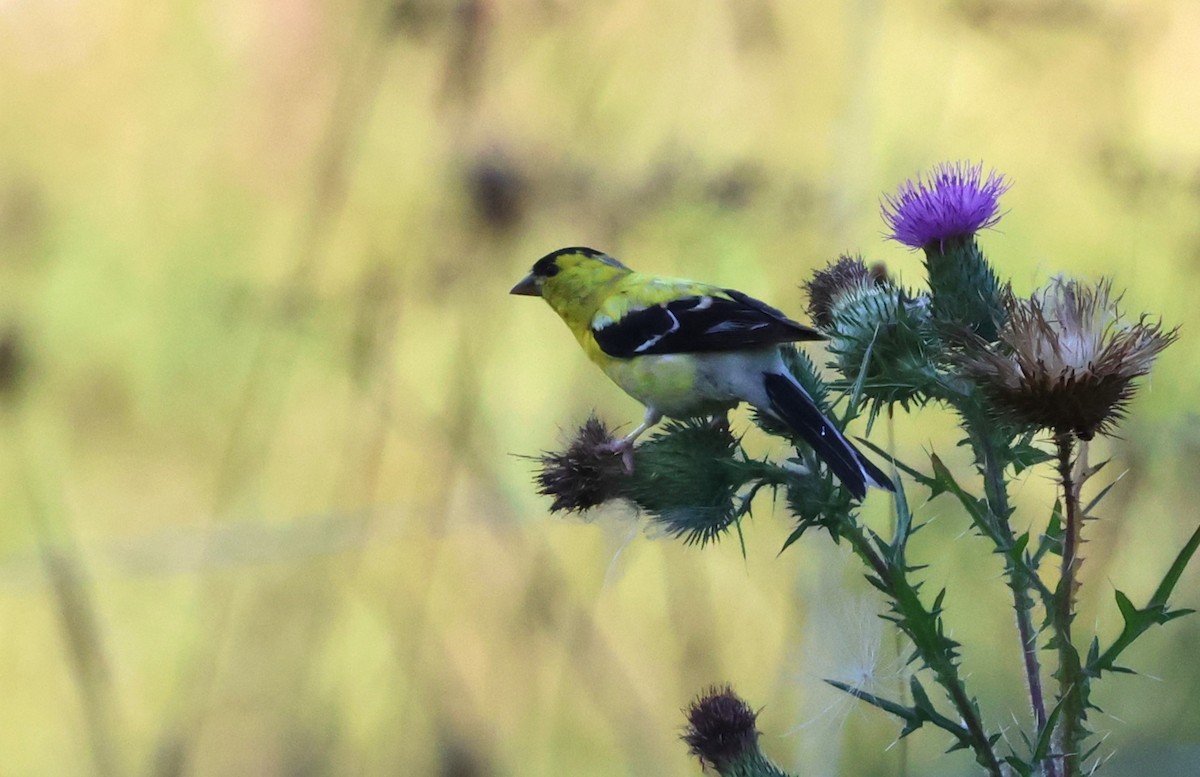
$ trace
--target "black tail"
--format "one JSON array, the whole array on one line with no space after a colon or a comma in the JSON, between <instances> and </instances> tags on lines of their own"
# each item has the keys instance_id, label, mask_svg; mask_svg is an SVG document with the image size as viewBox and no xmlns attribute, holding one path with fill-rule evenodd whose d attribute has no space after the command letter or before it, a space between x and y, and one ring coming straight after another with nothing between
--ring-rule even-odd
<instances>
[{"instance_id":1,"label":"black tail","mask_svg":"<svg viewBox=\"0 0 1200 777\"><path fill-rule=\"evenodd\" d=\"M842 434L820 411L807 392L791 376L775 373L764 373L765 388L771 404L770 411L807 442L847 489L860 500L865 497L868 484L894 491L894 485L888 477L845 438Z\"/></svg>"}]
</instances>

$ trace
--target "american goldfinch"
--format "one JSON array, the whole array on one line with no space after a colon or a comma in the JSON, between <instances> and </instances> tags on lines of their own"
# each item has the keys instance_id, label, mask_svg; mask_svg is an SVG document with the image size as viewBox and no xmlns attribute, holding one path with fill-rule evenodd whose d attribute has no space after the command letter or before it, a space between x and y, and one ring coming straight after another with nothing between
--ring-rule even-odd
<instances>
[{"instance_id":1,"label":"american goldfinch","mask_svg":"<svg viewBox=\"0 0 1200 777\"><path fill-rule=\"evenodd\" d=\"M783 423L807 442L849 491L862 500L868 485L893 490L890 478L862 455L820 411L807 392L785 367L780 351L781 343L825 339L818 331L791 320L780 311L737 291L696 282L636 273L611 256L590 248L569 246L538 259L531 272L511 289L513 295L541 296L565 322L589 357L623 390L647 407L643 423L613 447L631 471L634 440L665 416L681 419L724 415L743 401Z\"/></svg>"}]
</instances>

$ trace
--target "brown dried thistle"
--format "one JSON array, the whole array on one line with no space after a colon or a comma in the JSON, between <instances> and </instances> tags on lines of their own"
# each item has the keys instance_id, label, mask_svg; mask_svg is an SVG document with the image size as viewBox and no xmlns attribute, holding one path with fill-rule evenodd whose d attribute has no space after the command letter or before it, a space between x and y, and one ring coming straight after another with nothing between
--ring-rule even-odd
<instances>
[{"instance_id":1,"label":"brown dried thistle","mask_svg":"<svg viewBox=\"0 0 1200 777\"><path fill-rule=\"evenodd\" d=\"M999 344L972 349L963 356L963 369L983 390L997 408L1021 424L1063 432L1073 432L1080 440L1090 440L1097 433L1108 433L1119 422L1135 392L1134 379L1148 374L1158 354L1177 338L1177 329L1164 330L1160 321L1150 321L1146 315L1135 321L1125 321L1118 308L1120 298L1112 295L1111 281L1106 279L1090 286L1073 279L1056 278L1028 299L1018 299L1006 290L1007 323L999 334Z\"/></svg>"}]
</instances>

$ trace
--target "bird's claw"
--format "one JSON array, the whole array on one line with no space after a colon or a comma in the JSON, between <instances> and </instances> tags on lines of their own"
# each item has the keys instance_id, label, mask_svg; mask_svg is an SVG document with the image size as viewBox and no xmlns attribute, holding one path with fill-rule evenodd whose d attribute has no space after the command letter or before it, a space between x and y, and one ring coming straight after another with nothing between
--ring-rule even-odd
<instances>
[{"instance_id":1,"label":"bird's claw","mask_svg":"<svg viewBox=\"0 0 1200 777\"><path fill-rule=\"evenodd\" d=\"M634 446L632 441L627 439L614 441L604 446L604 450L615 455L620 454L624 470L626 475L632 475L634 471Z\"/></svg>"}]
</instances>

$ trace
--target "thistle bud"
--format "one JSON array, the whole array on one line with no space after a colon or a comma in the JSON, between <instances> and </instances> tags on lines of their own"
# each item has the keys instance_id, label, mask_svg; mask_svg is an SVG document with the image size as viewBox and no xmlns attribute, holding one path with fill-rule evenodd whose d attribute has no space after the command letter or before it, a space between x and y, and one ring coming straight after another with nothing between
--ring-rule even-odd
<instances>
[{"instance_id":1,"label":"thistle bud","mask_svg":"<svg viewBox=\"0 0 1200 777\"><path fill-rule=\"evenodd\" d=\"M864 274L860 282L843 288L834 298L830 311L830 323L826 330L830 335L829 349L836 357L839 371L852 383L861 385L865 396L883 404L896 402L907 403L928 390L937 377L933 358L929 352L932 338L928 297L914 297L880 273L870 274L863 265Z\"/></svg>"},{"instance_id":2,"label":"thistle bud","mask_svg":"<svg viewBox=\"0 0 1200 777\"><path fill-rule=\"evenodd\" d=\"M757 714L726 684L710 688L694 701L685 712L688 724L681 738L689 747L690 754L697 756L706 769L711 768L724 777L788 777L762 755L758 745L759 732L756 727Z\"/></svg>"},{"instance_id":3,"label":"thistle bud","mask_svg":"<svg viewBox=\"0 0 1200 777\"><path fill-rule=\"evenodd\" d=\"M851 256L842 254L837 261L818 271L804 285L809 297L808 313L810 318L818 327L827 328L833 324L833 308L844 294L856 291L867 285L878 285L886 282L886 272L873 274L859 256Z\"/></svg>"},{"instance_id":4,"label":"thistle bud","mask_svg":"<svg viewBox=\"0 0 1200 777\"><path fill-rule=\"evenodd\" d=\"M610 501L623 499L649 514L651 521L672 537L703 545L722 536L742 515L738 491L755 474L734 455L739 451L738 441L725 427L706 421L668 422L652 438L635 447L633 473L626 473L620 456L614 454L616 439L603 422L592 416L580 427L574 438L562 452L547 452L538 458L541 466L537 479L539 493L552 497L551 511L584 512Z\"/></svg>"},{"instance_id":5,"label":"thistle bud","mask_svg":"<svg viewBox=\"0 0 1200 777\"><path fill-rule=\"evenodd\" d=\"M0 406L17 400L25 383L24 379L28 371L28 356L26 343L21 330L14 324L10 324L0 330Z\"/></svg>"},{"instance_id":6,"label":"thistle bud","mask_svg":"<svg viewBox=\"0 0 1200 777\"><path fill-rule=\"evenodd\" d=\"M740 448L737 438L720 425L701 420L685 422L669 421L661 432L637 448L637 466L624 491L624 495L639 507L649 513L652 521L670 536L681 539L687 544L704 545L721 537L740 517L738 491L752 475L734 457Z\"/></svg>"}]
</instances>

